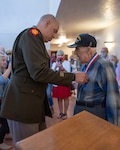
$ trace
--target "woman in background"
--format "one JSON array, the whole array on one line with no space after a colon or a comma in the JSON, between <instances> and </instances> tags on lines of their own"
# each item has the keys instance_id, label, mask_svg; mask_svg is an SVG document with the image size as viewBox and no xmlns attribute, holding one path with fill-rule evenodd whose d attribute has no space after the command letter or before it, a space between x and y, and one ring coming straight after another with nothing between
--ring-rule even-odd
<instances>
[{"instance_id":1,"label":"woman in background","mask_svg":"<svg viewBox=\"0 0 120 150\"><path fill-rule=\"evenodd\" d=\"M3 54L0 54L0 108L1 106L1 105L3 93L7 84L9 80L9 78L8 78L10 74L11 70L11 63L9 63L8 67L6 70L7 64L7 56ZM7 150L12 148L11 146L6 144L5 142L4 144L4 139L7 132L8 134L9 130L8 124L6 119L0 117L0 149L5 150Z\"/></svg>"},{"instance_id":2,"label":"woman in background","mask_svg":"<svg viewBox=\"0 0 120 150\"><path fill-rule=\"evenodd\" d=\"M58 99L58 104L60 112L59 117L58 115L59 120L60 118L65 119L67 118L67 112L69 104L69 96L71 96L71 88L69 87L61 86L53 85L53 97ZM52 65L52 69L56 71L70 72L70 62L64 59L64 52L62 50L58 50L57 54L55 55L57 56L56 63L55 61Z\"/></svg>"}]
</instances>

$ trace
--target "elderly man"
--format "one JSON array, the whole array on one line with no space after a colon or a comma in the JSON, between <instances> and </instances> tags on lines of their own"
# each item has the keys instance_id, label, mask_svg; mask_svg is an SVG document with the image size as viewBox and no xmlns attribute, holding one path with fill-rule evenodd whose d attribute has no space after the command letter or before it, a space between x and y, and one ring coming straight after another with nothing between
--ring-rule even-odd
<instances>
[{"instance_id":1,"label":"elderly man","mask_svg":"<svg viewBox=\"0 0 120 150\"><path fill-rule=\"evenodd\" d=\"M103 58L108 59L108 48L107 47L103 47L101 50L101 55L99 55Z\"/></svg>"},{"instance_id":2,"label":"elderly man","mask_svg":"<svg viewBox=\"0 0 120 150\"><path fill-rule=\"evenodd\" d=\"M105 59L103 59L97 54L96 50L97 42L95 38L91 35L87 34L80 34L73 45L69 45L68 47L72 48L74 47L76 53L80 59L81 63L85 65L84 66L81 71L85 71L88 75L89 81L83 85L79 84L78 86L78 90L76 104L74 110L74 114L76 114L84 110L86 110L116 125L118 125L118 104L120 100L119 95L118 85L116 79L114 70L113 66L110 62Z\"/></svg>"}]
</instances>

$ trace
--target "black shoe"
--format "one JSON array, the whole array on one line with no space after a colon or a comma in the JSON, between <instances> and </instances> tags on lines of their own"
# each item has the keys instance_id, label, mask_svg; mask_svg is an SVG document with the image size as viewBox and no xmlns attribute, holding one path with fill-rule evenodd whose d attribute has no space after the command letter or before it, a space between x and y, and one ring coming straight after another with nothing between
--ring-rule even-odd
<instances>
[{"instance_id":1,"label":"black shoe","mask_svg":"<svg viewBox=\"0 0 120 150\"><path fill-rule=\"evenodd\" d=\"M67 119L67 114L63 114L62 117L63 120Z\"/></svg>"},{"instance_id":2,"label":"black shoe","mask_svg":"<svg viewBox=\"0 0 120 150\"><path fill-rule=\"evenodd\" d=\"M60 113L58 117L56 118L61 119L63 115L63 114L64 113Z\"/></svg>"}]
</instances>

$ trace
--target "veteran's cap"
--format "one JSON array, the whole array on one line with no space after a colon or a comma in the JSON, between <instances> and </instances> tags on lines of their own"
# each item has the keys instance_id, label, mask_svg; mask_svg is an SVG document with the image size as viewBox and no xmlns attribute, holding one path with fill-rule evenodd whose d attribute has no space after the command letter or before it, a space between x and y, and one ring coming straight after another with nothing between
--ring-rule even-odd
<instances>
[{"instance_id":1,"label":"veteran's cap","mask_svg":"<svg viewBox=\"0 0 120 150\"><path fill-rule=\"evenodd\" d=\"M96 47L97 45L97 41L96 40L92 35L88 34L82 34L78 35L78 37L76 39L74 44L68 45L69 48L84 47L88 47L88 46L92 47Z\"/></svg>"}]
</instances>

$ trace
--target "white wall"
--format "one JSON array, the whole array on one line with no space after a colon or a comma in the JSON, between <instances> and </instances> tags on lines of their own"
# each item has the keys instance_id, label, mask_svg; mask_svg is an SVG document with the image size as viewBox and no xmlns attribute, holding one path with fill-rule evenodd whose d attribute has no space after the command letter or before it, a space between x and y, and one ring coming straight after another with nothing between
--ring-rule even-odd
<instances>
[{"instance_id":1,"label":"white wall","mask_svg":"<svg viewBox=\"0 0 120 150\"><path fill-rule=\"evenodd\" d=\"M103 30L93 33L90 34L93 34L96 38L98 43L97 46L97 52L100 53L102 47L106 47L105 46L104 42L107 41L113 41L112 47L108 47L109 49L109 55L112 54L116 55L119 59L120 61L120 22L118 22L114 24L109 27L108 27ZM54 46L56 47L52 46L52 50L51 48L52 51L61 49L64 50L65 54L69 54L68 55L69 58L72 53L73 50L74 52L74 48L68 48L67 45L64 45L60 47ZM57 49L55 48L57 47Z\"/></svg>"},{"instance_id":2,"label":"white wall","mask_svg":"<svg viewBox=\"0 0 120 150\"><path fill-rule=\"evenodd\" d=\"M109 48L109 54L113 54L118 56L119 60L120 58L120 22L116 22L118 23L114 24L111 26L105 29L95 33L94 34L98 42L98 44L97 49L99 53L101 49L101 48L105 46L104 42L107 41L113 41L113 43L111 47L107 47Z\"/></svg>"},{"instance_id":3,"label":"white wall","mask_svg":"<svg viewBox=\"0 0 120 150\"><path fill-rule=\"evenodd\" d=\"M49 13L56 15L57 10L59 6L59 4L61 0L43 0L45 1L39 0L1 0L2 1L0 4L0 46L1 46L5 47L5 49L12 49L13 43L15 39L19 32L28 27L30 27L37 24L37 23L42 15ZM47 45L48 47L48 44Z\"/></svg>"},{"instance_id":4,"label":"white wall","mask_svg":"<svg viewBox=\"0 0 120 150\"><path fill-rule=\"evenodd\" d=\"M109 55L111 54L116 55L119 59L120 61L120 22L118 22L114 24L109 27L108 27L105 29L94 33L92 34L96 37L97 41L97 52L100 53L102 47L106 47L105 46L104 42L107 41L113 41L112 47L108 47L109 49ZM57 50L62 49L62 51L63 49L66 55L67 53L69 58L72 53L73 50L74 52L74 48L68 48L67 45L64 45L60 47L59 46ZM53 46L53 50L56 50L54 47Z\"/></svg>"}]
</instances>

